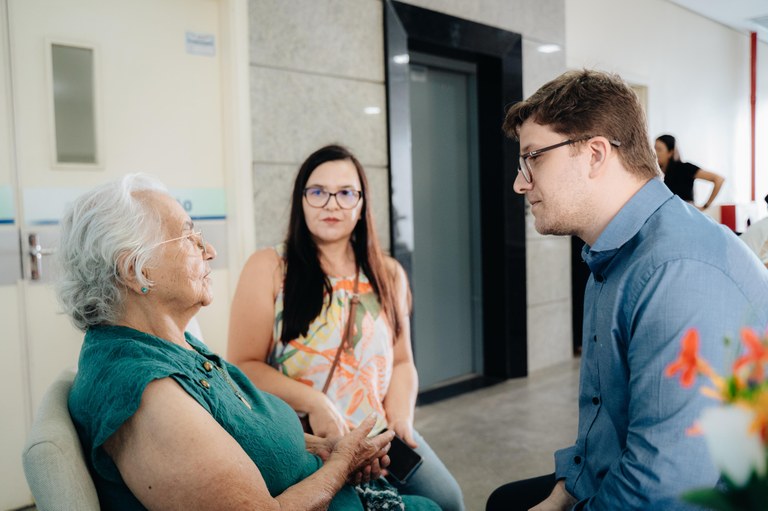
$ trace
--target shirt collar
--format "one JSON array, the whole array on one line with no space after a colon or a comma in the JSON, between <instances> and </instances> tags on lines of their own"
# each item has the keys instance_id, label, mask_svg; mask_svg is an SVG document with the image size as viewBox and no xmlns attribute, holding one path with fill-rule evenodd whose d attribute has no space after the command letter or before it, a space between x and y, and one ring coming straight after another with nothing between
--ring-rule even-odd
<instances>
[{"instance_id":1,"label":"shirt collar","mask_svg":"<svg viewBox=\"0 0 768 511\"><path fill-rule=\"evenodd\" d=\"M599 272L608 265L611 259L622 246L636 235L652 214L667 201L671 199L673 195L664 183L658 177L649 180L619 211L602 232L592 247L586 244L582 250L582 257L593 273Z\"/></svg>"}]
</instances>

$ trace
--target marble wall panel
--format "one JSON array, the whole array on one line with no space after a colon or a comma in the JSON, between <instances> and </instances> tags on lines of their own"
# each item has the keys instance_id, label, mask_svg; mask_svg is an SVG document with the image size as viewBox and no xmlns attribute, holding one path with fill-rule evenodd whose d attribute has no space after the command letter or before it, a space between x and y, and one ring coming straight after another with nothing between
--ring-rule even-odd
<instances>
[{"instance_id":1,"label":"marble wall panel","mask_svg":"<svg viewBox=\"0 0 768 511\"><path fill-rule=\"evenodd\" d=\"M256 231L255 236L255 245L257 249L275 245L283 241L287 230L290 213L291 192L299 165L260 163L254 163L253 168L254 206Z\"/></svg>"},{"instance_id":2,"label":"marble wall panel","mask_svg":"<svg viewBox=\"0 0 768 511\"><path fill-rule=\"evenodd\" d=\"M542 85L563 73L566 69L564 51L546 54L538 51L539 42L528 39L524 35L523 40L523 95L525 99L537 91Z\"/></svg>"},{"instance_id":3,"label":"marble wall panel","mask_svg":"<svg viewBox=\"0 0 768 511\"><path fill-rule=\"evenodd\" d=\"M251 64L283 68L332 76L358 78L384 83L384 41L382 36L383 10L380 0L290 0L259 0L250 2L250 26Z\"/></svg>"},{"instance_id":4,"label":"marble wall panel","mask_svg":"<svg viewBox=\"0 0 768 511\"><path fill-rule=\"evenodd\" d=\"M253 152L255 162L299 163L315 150L329 143L341 143L351 149L365 165L388 166L386 123L386 92L383 84L321 76L262 67L251 67L251 93ZM379 108L379 113L373 114L364 113L367 107Z\"/></svg>"},{"instance_id":5,"label":"marble wall panel","mask_svg":"<svg viewBox=\"0 0 768 511\"><path fill-rule=\"evenodd\" d=\"M540 305L529 305L527 317L528 325L528 369L529 373L573 359L571 308L571 300L567 299Z\"/></svg>"},{"instance_id":6,"label":"marble wall panel","mask_svg":"<svg viewBox=\"0 0 768 511\"><path fill-rule=\"evenodd\" d=\"M526 242L527 287L528 306L533 306L561 300L571 300L570 237L560 236L548 236Z\"/></svg>"},{"instance_id":7,"label":"marble wall panel","mask_svg":"<svg viewBox=\"0 0 768 511\"><path fill-rule=\"evenodd\" d=\"M369 182L370 192L370 203L374 220L375 227L383 250L388 253L390 252L389 216L390 191L389 186L389 169L386 167L366 166L365 170Z\"/></svg>"}]
</instances>

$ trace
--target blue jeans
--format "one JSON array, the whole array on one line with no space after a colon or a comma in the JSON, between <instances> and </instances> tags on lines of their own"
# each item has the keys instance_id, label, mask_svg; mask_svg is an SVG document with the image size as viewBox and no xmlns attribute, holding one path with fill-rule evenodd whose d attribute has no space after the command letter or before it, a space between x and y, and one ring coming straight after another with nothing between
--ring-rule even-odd
<instances>
[{"instance_id":1,"label":"blue jeans","mask_svg":"<svg viewBox=\"0 0 768 511\"><path fill-rule=\"evenodd\" d=\"M416 451L423 459L423 463L404 485L393 478L387 478L403 495L417 495L429 498L437 503L443 511L463 511L464 507L462 491L452 475L420 434L414 430L412 435L419 446Z\"/></svg>"}]
</instances>

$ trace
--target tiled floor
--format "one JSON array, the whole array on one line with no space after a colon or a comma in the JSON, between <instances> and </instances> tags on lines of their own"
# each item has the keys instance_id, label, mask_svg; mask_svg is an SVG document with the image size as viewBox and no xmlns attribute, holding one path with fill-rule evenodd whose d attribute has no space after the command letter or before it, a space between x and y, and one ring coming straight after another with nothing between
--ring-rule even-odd
<instances>
[{"instance_id":1,"label":"tiled floor","mask_svg":"<svg viewBox=\"0 0 768 511\"><path fill-rule=\"evenodd\" d=\"M429 405L417 407L415 427L441 458L454 475L463 490L467 511L484 511L487 498L494 489L502 484L516 480L550 473L554 471L553 451L569 445L575 440L577 424L578 359L571 362L537 372L526 378L513 380Z\"/></svg>"}]
</instances>

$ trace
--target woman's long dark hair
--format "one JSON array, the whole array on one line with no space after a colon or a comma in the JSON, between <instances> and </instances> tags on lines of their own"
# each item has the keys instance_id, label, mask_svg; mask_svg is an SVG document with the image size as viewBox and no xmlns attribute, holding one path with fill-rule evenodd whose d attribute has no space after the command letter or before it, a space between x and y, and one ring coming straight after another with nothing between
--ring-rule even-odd
<instances>
[{"instance_id":1,"label":"woman's long dark hair","mask_svg":"<svg viewBox=\"0 0 768 511\"><path fill-rule=\"evenodd\" d=\"M286 274L284 284L284 300L281 341L285 343L307 334L310 323L321 314L325 295L330 306L332 295L332 285L321 267L317 247L307 226L303 210L303 195L306 184L314 170L324 163L331 161L348 160L355 166L362 188L362 211L351 237L356 264L367 277L382 306L382 310L394 332L394 340L398 337L402 329L397 313L396 286L396 273L387 271L385 260L377 238L369 205L368 183L363 167L354 155L345 147L337 145L328 145L312 153L301 166L294 184L288 233L286 240Z\"/></svg>"}]
</instances>

